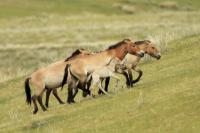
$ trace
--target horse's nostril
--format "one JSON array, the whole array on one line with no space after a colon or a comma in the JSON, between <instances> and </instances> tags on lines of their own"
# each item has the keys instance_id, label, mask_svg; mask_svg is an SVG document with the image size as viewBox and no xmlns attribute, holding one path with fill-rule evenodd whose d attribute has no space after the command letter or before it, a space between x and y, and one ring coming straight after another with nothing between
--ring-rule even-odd
<instances>
[{"instance_id":1,"label":"horse's nostril","mask_svg":"<svg viewBox=\"0 0 200 133\"><path fill-rule=\"evenodd\" d=\"M158 61L161 57L159 54L157 57Z\"/></svg>"},{"instance_id":2,"label":"horse's nostril","mask_svg":"<svg viewBox=\"0 0 200 133\"><path fill-rule=\"evenodd\" d=\"M140 54L141 57L144 57L144 53L142 51Z\"/></svg>"}]
</instances>

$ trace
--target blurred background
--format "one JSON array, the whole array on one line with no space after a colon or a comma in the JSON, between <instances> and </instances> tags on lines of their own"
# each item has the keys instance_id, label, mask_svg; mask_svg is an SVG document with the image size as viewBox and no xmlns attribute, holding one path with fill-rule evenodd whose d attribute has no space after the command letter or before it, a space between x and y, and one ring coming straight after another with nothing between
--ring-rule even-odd
<instances>
[{"instance_id":1,"label":"blurred background","mask_svg":"<svg viewBox=\"0 0 200 133\"><path fill-rule=\"evenodd\" d=\"M85 48L97 50L102 50L108 46L125 38L130 38L134 40L150 39L160 45L161 50L165 49L168 42L182 37L199 33L200 29L199 20L200 22L199 11L200 4L199 0L172 0L170 1L156 0L79 0L8 0L0 2L0 60L3 60L0 63L0 81L9 79L17 75L23 75L30 72L39 67L57 60L65 58L74 50L77 48Z\"/></svg>"}]
</instances>

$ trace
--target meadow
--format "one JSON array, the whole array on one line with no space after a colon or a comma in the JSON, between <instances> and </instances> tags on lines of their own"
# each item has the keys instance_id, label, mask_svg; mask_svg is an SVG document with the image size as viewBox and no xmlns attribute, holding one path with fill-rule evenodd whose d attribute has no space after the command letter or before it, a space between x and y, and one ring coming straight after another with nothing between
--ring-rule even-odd
<instances>
[{"instance_id":1,"label":"meadow","mask_svg":"<svg viewBox=\"0 0 200 133\"><path fill-rule=\"evenodd\" d=\"M51 133L60 132L79 132L83 133L110 132L118 133L125 132L142 132L146 133L167 132L196 133L200 132L200 83L200 58L200 10L199 12L200 2L197 0L173 0L169 1L155 0L98 0L94 1L90 0L27 0L9 0L0 2L0 107L0 132L47 132ZM140 82L136 84L133 88L127 89L121 86L125 86L124 77L121 76L120 86L116 92L112 90L113 84L110 85L110 93L113 97L101 96L94 98L82 98L80 91L76 99L77 104L71 105L65 104L60 106L52 95L50 98L50 106L47 112L44 112L40 109L37 115L32 114L33 106L30 107L25 104L24 79L34 71L56 61L64 59L69 56L72 52L78 48L83 48L95 51L105 50L110 45L116 43L125 38L130 38L134 40L139 40L148 39L154 42L161 51L163 57L158 61L145 56L142 62L138 66L143 70L144 74ZM67 86L63 91L59 91L59 94L64 101L66 100ZM135 78L138 75L133 73Z\"/></svg>"}]
</instances>

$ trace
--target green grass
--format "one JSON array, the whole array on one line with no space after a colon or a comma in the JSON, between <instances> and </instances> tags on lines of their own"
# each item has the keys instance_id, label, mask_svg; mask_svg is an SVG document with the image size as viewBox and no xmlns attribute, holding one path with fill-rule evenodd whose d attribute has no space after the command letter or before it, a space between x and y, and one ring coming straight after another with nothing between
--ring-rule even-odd
<instances>
[{"instance_id":1,"label":"green grass","mask_svg":"<svg viewBox=\"0 0 200 133\"><path fill-rule=\"evenodd\" d=\"M84 99L79 96L77 99L78 103L73 105L58 105L53 97L51 97L49 111L44 113L40 110L36 116L31 114L32 109L25 105L25 99L23 87L23 82L24 78L19 78L0 84L1 87L0 92L1 123L0 125L1 131L8 132L33 132L37 131L42 132L93 132L162 132L199 132L200 128L199 115L199 97L200 93L199 88L200 74L198 58L200 55L199 50L200 46L198 43L200 39L200 35L174 41L168 45L168 52L162 56L162 59L158 61L153 61L142 65L141 68L144 72L144 75L141 81L133 89L124 89L120 88L116 93L112 92L112 97L100 96L94 99L88 98ZM61 99L65 99L65 92L59 92L63 94ZM122 86L124 81L120 82Z\"/></svg>"},{"instance_id":2,"label":"green grass","mask_svg":"<svg viewBox=\"0 0 200 133\"><path fill-rule=\"evenodd\" d=\"M199 62L200 36L200 13L199 9L200 5L200 0L194 0L190 1L184 0L169 0L178 7L176 8L161 8L160 4L167 1L157 0L142 0L140 1L132 0L49 0L9 0L0 2L0 106L0 132L67 132L106 132L131 132L141 132L148 133L165 132L198 133L200 130L199 106L200 96L199 86L200 76ZM102 96L98 96L94 99L90 98L82 98L80 92L76 98L77 104L71 105L59 105L52 95L50 99L50 107L47 112L42 112L40 109L37 115L32 115L33 107L27 106L25 102L24 86L24 79L31 73L39 68L51 63L65 58L71 54L71 52L78 48L85 48L94 51L104 50L108 46L130 36L134 40L151 39L161 51L163 57L158 61L146 57L139 67L143 70L144 74L141 81L132 88L128 89L121 87L125 82L123 77L121 77L120 87L115 93L111 88L110 92L113 97ZM66 101L66 89L58 92L62 99ZM129 8L133 12L128 14ZM113 80L110 87L113 88Z\"/></svg>"},{"instance_id":3,"label":"green grass","mask_svg":"<svg viewBox=\"0 0 200 133\"><path fill-rule=\"evenodd\" d=\"M130 8L134 8L136 12L153 12L162 11L164 10L160 9L159 5L165 1L161 0L139 0L141 1L133 0L94 0L96 1L90 0L27 0L8 0L6 1L1 1L0 4L0 18L5 17L21 17L34 15L41 16L39 15L52 14L73 15L92 14L100 14L113 15L126 14L126 11L122 10L117 6L114 6L121 4L122 6L125 5L129 5ZM167 2L174 2L177 6L179 11L180 10L188 10L190 11L195 10L199 10L200 3L199 0L194 0L190 1L186 0L170 0ZM164 9L165 10L174 10L172 9Z\"/></svg>"}]
</instances>

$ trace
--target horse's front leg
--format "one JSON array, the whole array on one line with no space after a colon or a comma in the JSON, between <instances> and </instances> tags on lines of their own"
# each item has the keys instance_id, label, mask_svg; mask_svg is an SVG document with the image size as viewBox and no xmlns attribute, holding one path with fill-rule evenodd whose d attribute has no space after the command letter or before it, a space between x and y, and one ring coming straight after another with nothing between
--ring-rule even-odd
<instances>
[{"instance_id":1,"label":"horse's front leg","mask_svg":"<svg viewBox=\"0 0 200 133\"><path fill-rule=\"evenodd\" d=\"M78 84L79 84L79 81L73 82L73 84L72 87L74 88L72 90L74 90L72 91L73 92L72 95L71 101L72 103L75 103L74 99L76 95L78 93ZM74 92L73 91L74 91Z\"/></svg>"},{"instance_id":2,"label":"horse's front leg","mask_svg":"<svg viewBox=\"0 0 200 133\"><path fill-rule=\"evenodd\" d=\"M64 103L60 98L58 95L57 90L57 88L53 90L53 94L60 104L64 104Z\"/></svg>"},{"instance_id":3,"label":"horse's front leg","mask_svg":"<svg viewBox=\"0 0 200 133\"><path fill-rule=\"evenodd\" d=\"M68 86L68 97L67 95L68 99L67 97L67 103L70 104L72 103L73 93L73 87L72 83L69 83Z\"/></svg>"},{"instance_id":4,"label":"horse's front leg","mask_svg":"<svg viewBox=\"0 0 200 133\"><path fill-rule=\"evenodd\" d=\"M98 88L105 94L109 96L111 96L103 89L102 84L102 80L100 80L96 83L98 84Z\"/></svg>"},{"instance_id":5,"label":"horse's front leg","mask_svg":"<svg viewBox=\"0 0 200 133\"><path fill-rule=\"evenodd\" d=\"M130 81L128 73L124 70L122 73L125 77L126 79L126 85L129 89L131 85L130 86L131 82L132 81Z\"/></svg>"},{"instance_id":6,"label":"horse's front leg","mask_svg":"<svg viewBox=\"0 0 200 133\"><path fill-rule=\"evenodd\" d=\"M128 73L129 81L129 86L132 87L133 87L132 80L133 82L133 78L131 69L128 69Z\"/></svg>"},{"instance_id":7,"label":"horse's front leg","mask_svg":"<svg viewBox=\"0 0 200 133\"><path fill-rule=\"evenodd\" d=\"M107 77L105 80L105 85L104 89L107 93L108 92L108 88L110 81L110 77ZM103 94L103 93L99 88L98 94Z\"/></svg>"},{"instance_id":8,"label":"horse's front leg","mask_svg":"<svg viewBox=\"0 0 200 133\"><path fill-rule=\"evenodd\" d=\"M143 71L136 67L134 67L133 70L137 72L139 74L137 78L136 79L131 81L132 84L134 84L138 82L141 78L143 74Z\"/></svg>"}]
</instances>

